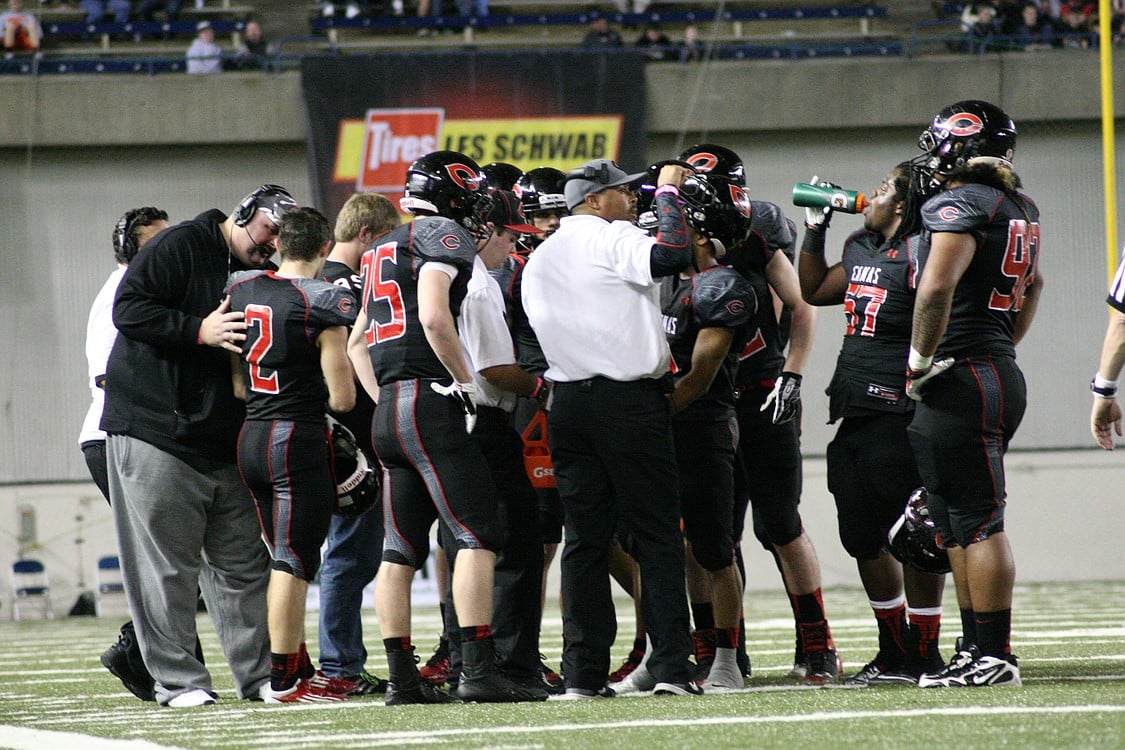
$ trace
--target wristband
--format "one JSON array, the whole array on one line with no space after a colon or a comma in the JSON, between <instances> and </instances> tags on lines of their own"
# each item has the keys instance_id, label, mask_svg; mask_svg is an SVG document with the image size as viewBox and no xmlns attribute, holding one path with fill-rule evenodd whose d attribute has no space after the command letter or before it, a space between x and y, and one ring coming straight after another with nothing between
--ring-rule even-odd
<instances>
[{"instance_id":1,"label":"wristband","mask_svg":"<svg viewBox=\"0 0 1125 750\"><path fill-rule=\"evenodd\" d=\"M1111 399L1116 398L1118 387L1117 381L1105 380L1096 373L1090 384L1091 391L1094 395L1101 398Z\"/></svg>"},{"instance_id":2,"label":"wristband","mask_svg":"<svg viewBox=\"0 0 1125 750\"><path fill-rule=\"evenodd\" d=\"M667 185L658 186L654 193L654 198L663 194L670 193L679 198L679 190L677 186L670 184L665 184Z\"/></svg>"},{"instance_id":3,"label":"wristband","mask_svg":"<svg viewBox=\"0 0 1125 750\"><path fill-rule=\"evenodd\" d=\"M541 377L536 377L536 384L533 390L530 395L530 398L539 398L542 393L543 393L545 385L545 380Z\"/></svg>"},{"instance_id":4,"label":"wristband","mask_svg":"<svg viewBox=\"0 0 1125 750\"><path fill-rule=\"evenodd\" d=\"M908 368L913 371L918 371L923 372L929 369L932 365L933 359L933 355L926 356L921 354L911 345L908 360Z\"/></svg>"}]
</instances>

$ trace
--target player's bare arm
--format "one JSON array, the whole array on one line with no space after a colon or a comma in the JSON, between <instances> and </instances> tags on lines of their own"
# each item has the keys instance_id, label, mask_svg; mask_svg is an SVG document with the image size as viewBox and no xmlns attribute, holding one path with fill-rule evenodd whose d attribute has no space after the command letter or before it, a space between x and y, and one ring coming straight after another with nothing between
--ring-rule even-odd
<instances>
[{"instance_id":1,"label":"player's bare arm","mask_svg":"<svg viewBox=\"0 0 1125 750\"><path fill-rule=\"evenodd\" d=\"M368 318L364 311L360 310L347 342L347 354L357 380L374 402L378 403L379 389L367 347L366 338L366 331L368 324Z\"/></svg>"},{"instance_id":2,"label":"player's bare arm","mask_svg":"<svg viewBox=\"0 0 1125 750\"><path fill-rule=\"evenodd\" d=\"M801 285L796 271L786 255L776 251L766 265L767 279L777 298L786 306L792 310L793 316L791 323L789 344L784 371L797 374L801 374L811 349L816 326L817 312L802 296Z\"/></svg>"},{"instance_id":3,"label":"player's bare arm","mask_svg":"<svg viewBox=\"0 0 1125 750\"><path fill-rule=\"evenodd\" d=\"M668 396L674 414L684 410L709 389L730 348L734 332L728 328L712 327L700 330L692 354L691 369L689 373L677 381L673 393Z\"/></svg>"},{"instance_id":4,"label":"player's bare arm","mask_svg":"<svg viewBox=\"0 0 1125 750\"><path fill-rule=\"evenodd\" d=\"M933 235L930 254L918 286L913 317L912 349L924 356L932 356L937 348L948 322L954 290L972 260L976 250L976 241L970 234L942 232Z\"/></svg>"},{"instance_id":5,"label":"player's bare arm","mask_svg":"<svg viewBox=\"0 0 1125 750\"><path fill-rule=\"evenodd\" d=\"M506 364L486 368L479 371L481 375L493 386L522 396L532 397L539 387L539 378L529 373L516 364Z\"/></svg>"},{"instance_id":6,"label":"player's bare arm","mask_svg":"<svg viewBox=\"0 0 1125 750\"><path fill-rule=\"evenodd\" d=\"M1107 327L1098 368L1097 376L1106 381L1117 382L1125 362L1125 313L1112 309ZM1119 400L1116 396L1105 398L1095 394L1090 418L1091 432L1098 445L1106 450L1114 450L1114 435L1122 437L1122 411Z\"/></svg>"},{"instance_id":7,"label":"player's bare arm","mask_svg":"<svg viewBox=\"0 0 1125 750\"><path fill-rule=\"evenodd\" d=\"M452 279L442 270L423 268L418 280L419 321L423 328L424 334L431 348L453 378L457 383L472 383L471 372L465 360L449 305L449 295Z\"/></svg>"},{"instance_id":8,"label":"player's bare arm","mask_svg":"<svg viewBox=\"0 0 1125 750\"><path fill-rule=\"evenodd\" d=\"M352 368L348 358L348 332L345 326L334 326L323 330L317 338L317 344L320 350L320 365L328 390L328 405L331 410L338 413L348 412L354 407L356 398L355 380Z\"/></svg>"}]
</instances>

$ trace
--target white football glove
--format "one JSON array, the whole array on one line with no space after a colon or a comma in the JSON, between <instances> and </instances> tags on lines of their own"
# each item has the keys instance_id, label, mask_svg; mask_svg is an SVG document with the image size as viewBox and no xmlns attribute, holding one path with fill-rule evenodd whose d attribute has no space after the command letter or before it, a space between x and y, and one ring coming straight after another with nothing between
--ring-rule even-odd
<instances>
[{"instance_id":1,"label":"white football glove","mask_svg":"<svg viewBox=\"0 0 1125 750\"><path fill-rule=\"evenodd\" d=\"M477 419L477 412L475 400L476 389L475 384L454 382L448 386L444 386L434 381L431 385L432 390L441 395L450 397L457 401L465 416L466 433L472 433Z\"/></svg>"},{"instance_id":2,"label":"white football glove","mask_svg":"<svg viewBox=\"0 0 1125 750\"><path fill-rule=\"evenodd\" d=\"M922 373L912 377L916 373L908 370L906 385L906 395L914 401L922 401L922 397L921 388L926 382L952 367L955 361L952 357L933 362L930 368Z\"/></svg>"},{"instance_id":3,"label":"white football glove","mask_svg":"<svg viewBox=\"0 0 1125 750\"><path fill-rule=\"evenodd\" d=\"M833 211L827 206L822 208L812 207L805 207L805 217L806 225L813 228L826 229L829 225ZM834 185L831 183L819 181L818 175L813 175L808 184L821 187L827 187Z\"/></svg>"},{"instance_id":4,"label":"white football glove","mask_svg":"<svg viewBox=\"0 0 1125 750\"><path fill-rule=\"evenodd\" d=\"M802 376L791 372L782 372L777 378L773 389L767 397L760 410L764 412L772 406L773 410L772 419L772 424L782 424L793 420L799 412L801 401L800 391Z\"/></svg>"}]
</instances>

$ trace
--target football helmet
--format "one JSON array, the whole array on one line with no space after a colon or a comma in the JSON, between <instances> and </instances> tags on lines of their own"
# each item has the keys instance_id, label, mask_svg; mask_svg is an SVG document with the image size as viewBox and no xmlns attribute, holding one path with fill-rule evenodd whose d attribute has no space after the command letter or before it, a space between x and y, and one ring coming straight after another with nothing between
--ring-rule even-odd
<instances>
[{"instance_id":1,"label":"football helmet","mask_svg":"<svg viewBox=\"0 0 1125 750\"><path fill-rule=\"evenodd\" d=\"M921 486L910 495L903 514L888 532L888 547L893 556L904 564L908 564L923 572L938 575L950 572L951 568L947 551L937 545L935 525L927 509L928 491Z\"/></svg>"},{"instance_id":2,"label":"football helmet","mask_svg":"<svg viewBox=\"0 0 1125 750\"><path fill-rule=\"evenodd\" d=\"M551 167L538 167L523 174L515 183L514 191L519 197L526 215L531 216L539 212L555 211L568 214L564 192L566 176L562 171Z\"/></svg>"},{"instance_id":3,"label":"football helmet","mask_svg":"<svg viewBox=\"0 0 1125 750\"><path fill-rule=\"evenodd\" d=\"M680 187L680 195L684 202L684 214L688 224L717 244L716 255L721 257L725 249L733 248L745 240L750 230L752 210L749 196L745 188L722 176L713 181L707 174L688 175Z\"/></svg>"},{"instance_id":4,"label":"football helmet","mask_svg":"<svg viewBox=\"0 0 1125 750\"><path fill-rule=\"evenodd\" d=\"M932 190L940 185L940 178L957 168L973 163L991 163L1011 169L1016 145L1017 131L1014 122L1001 108L983 100L964 100L943 108L934 118L929 127L919 135L918 146L925 154L913 161L925 187Z\"/></svg>"},{"instance_id":5,"label":"football helmet","mask_svg":"<svg viewBox=\"0 0 1125 750\"><path fill-rule=\"evenodd\" d=\"M408 167L403 196L400 200L402 210L414 215L438 215L454 220L474 232L479 232L484 225L483 217L487 215L491 205L481 184L481 169L474 160L462 153L454 151L434 151L416 160Z\"/></svg>"},{"instance_id":6,"label":"football helmet","mask_svg":"<svg viewBox=\"0 0 1125 750\"><path fill-rule=\"evenodd\" d=\"M362 515L381 501L381 472L373 470L352 432L344 425L330 415L326 415L327 426L331 439L331 465L336 486L337 500L335 512L340 515L351 517Z\"/></svg>"},{"instance_id":7,"label":"football helmet","mask_svg":"<svg viewBox=\"0 0 1125 750\"><path fill-rule=\"evenodd\" d=\"M503 189L511 191L516 183L524 174L521 169L512 164L504 162L493 162L481 168L482 187L487 190Z\"/></svg>"},{"instance_id":8,"label":"football helmet","mask_svg":"<svg viewBox=\"0 0 1125 750\"><path fill-rule=\"evenodd\" d=\"M746 187L745 173L742 160L733 150L719 145L706 143L692 146L684 150L677 158L693 166L697 172L707 175L714 182L716 178L722 178L742 187Z\"/></svg>"}]
</instances>

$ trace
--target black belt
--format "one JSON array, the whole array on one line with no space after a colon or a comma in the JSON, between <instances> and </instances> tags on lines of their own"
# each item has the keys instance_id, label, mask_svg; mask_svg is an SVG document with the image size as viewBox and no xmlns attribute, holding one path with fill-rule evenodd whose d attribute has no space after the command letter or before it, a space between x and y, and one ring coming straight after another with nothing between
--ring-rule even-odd
<instances>
[{"instance_id":1,"label":"black belt","mask_svg":"<svg viewBox=\"0 0 1125 750\"><path fill-rule=\"evenodd\" d=\"M598 385L607 385L615 387L628 387L653 388L662 393L671 393L674 389L674 383L672 374L668 373L659 378L641 378L627 381L614 379L602 376L597 376L583 380L556 382L553 387L567 387L588 388Z\"/></svg>"}]
</instances>

